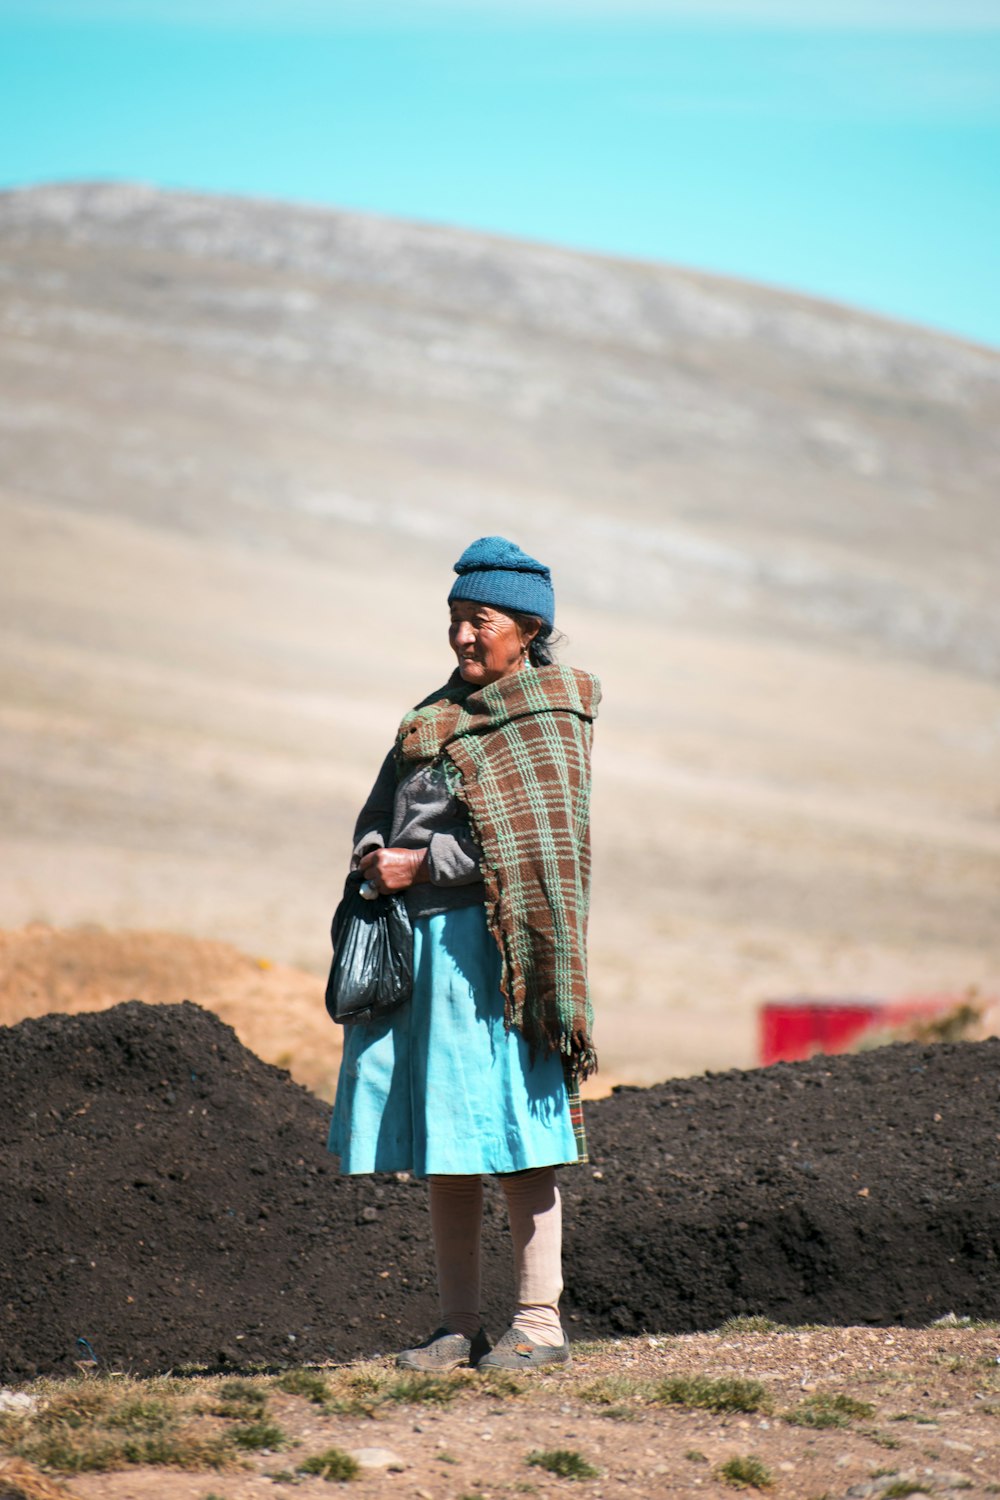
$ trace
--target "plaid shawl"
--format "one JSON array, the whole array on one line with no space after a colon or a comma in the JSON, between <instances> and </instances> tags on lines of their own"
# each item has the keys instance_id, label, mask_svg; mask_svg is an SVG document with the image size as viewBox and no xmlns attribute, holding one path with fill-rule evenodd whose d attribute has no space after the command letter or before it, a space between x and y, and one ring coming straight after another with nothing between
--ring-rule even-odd
<instances>
[{"instance_id":1,"label":"plaid shawl","mask_svg":"<svg viewBox=\"0 0 1000 1500\"><path fill-rule=\"evenodd\" d=\"M479 689L464 683L458 673L402 720L395 744L401 774L418 762L440 760L455 794L465 803L482 855L482 872L487 892L487 919L501 952L506 1026L519 1029L533 1051L560 1051L571 1084L596 1070L586 966L586 941L590 878L589 803L592 724L600 698L599 682L587 673L555 665L524 670Z\"/></svg>"}]
</instances>

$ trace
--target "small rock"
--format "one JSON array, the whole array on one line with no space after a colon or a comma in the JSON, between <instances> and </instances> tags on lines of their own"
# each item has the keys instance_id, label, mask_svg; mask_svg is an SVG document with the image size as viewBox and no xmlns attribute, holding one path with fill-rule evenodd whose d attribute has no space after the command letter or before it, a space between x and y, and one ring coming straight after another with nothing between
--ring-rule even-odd
<instances>
[{"instance_id":1,"label":"small rock","mask_svg":"<svg viewBox=\"0 0 1000 1500\"><path fill-rule=\"evenodd\" d=\"M883 1491L894 1486L914 1484L918 1482L916 1471L910 1470L891 1475L882 1476L867 1488L870 1494L881 1495Z\"/></svg>"},{"instance_id":2,"label":"small rock","mask_svg":"<svg viewBox=\"0 0 1000 1500\"><path fill-rule=\"evenodd\" d=\"M364 1447L351 1451L351 1455L362 1468L375 1469L386 1469L396 1471L402 1471L406 1466L401 1458L389 1449L378 1447Z\"/></svg>"},{"instance_id":3,"label":"small rock","mask_svg":"<svg viewBox=\"0 0 1000 1500\"><path fill-rule=\"evenodd\" d=\"M34 1411L38 1403L37 1398L25 1392L18 1392L3 1388L0 1391L0 1413L7 1412L25 1414Z\"/></svg>"}]
</instances>

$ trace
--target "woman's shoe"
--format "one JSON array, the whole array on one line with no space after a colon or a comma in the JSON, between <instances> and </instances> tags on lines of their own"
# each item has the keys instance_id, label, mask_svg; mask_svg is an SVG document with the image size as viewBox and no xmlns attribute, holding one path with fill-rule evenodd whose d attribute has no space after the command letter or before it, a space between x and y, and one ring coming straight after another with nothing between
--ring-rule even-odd
<instances>
[{"instance_id":1,"label":"woman's shoe","mask_svg":"<svg viewBox=\"0 0 1000 1500\"><path fill-rule=\"evenodd\" d=\"M401 1368L433 1373L439 1373L470 1365L476 1366L490 1350L490 1342L482 1327L471 1340L463 1335L450 1332L442 1326L429 1336L424 1342L397 1355L396 1364Z\"/></svg>"},{"instance_id":2,"label":"woman's shoe","mask_svg":"<svg viewBox=\"0 0 1000 1500\"><path fill-rule=\"evenodd\" d=\"M492 1350L478 1361L475 1367L479 1370L500 1369L509 1371L528 1370L555 1363L570 1363L569 1341L565 1336L562 1345L550 1346L535 1344L512 1326L506 1330Z\"/></svg>"}]
</instances>

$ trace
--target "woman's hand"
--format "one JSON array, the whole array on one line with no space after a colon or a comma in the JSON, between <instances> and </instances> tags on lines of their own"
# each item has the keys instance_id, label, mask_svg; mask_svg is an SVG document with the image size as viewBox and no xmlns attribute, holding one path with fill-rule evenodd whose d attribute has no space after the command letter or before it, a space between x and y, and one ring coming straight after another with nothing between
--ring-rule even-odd
<instances>
[{"instance_id":1,"label":"woman's hand","mask_svg":"<svg viewBox=\"0 0 1000 1500\"><path fill-rule=\"evenodd\" d=\"M429 878L426 849L381 848L364 855L360 861L358 868L381 895L405 889L413 884L428 882Z\"/></svg>"}]
</instances>

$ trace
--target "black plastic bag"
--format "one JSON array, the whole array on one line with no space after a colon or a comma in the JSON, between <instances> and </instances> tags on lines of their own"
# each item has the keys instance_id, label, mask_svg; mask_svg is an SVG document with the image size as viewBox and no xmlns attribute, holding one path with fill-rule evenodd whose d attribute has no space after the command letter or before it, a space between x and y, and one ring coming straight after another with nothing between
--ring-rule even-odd
<instances>
[{"instance_id":1,"label":"black plastic bag","mask_svg":"<svg viewBox=\"0 0 1000 1500\"><path fill-rule=\"evenodd\" d=\"M365 877L357 870L348 875L342 899L334 914L331 931L334 955L326 990L326 1007L333 1020L341 1024L363 1023L389 1013L405 1003L411 997L413 974L413 930L402 893L366 900L359 892Z\"/></svg>"}]
</instances>

